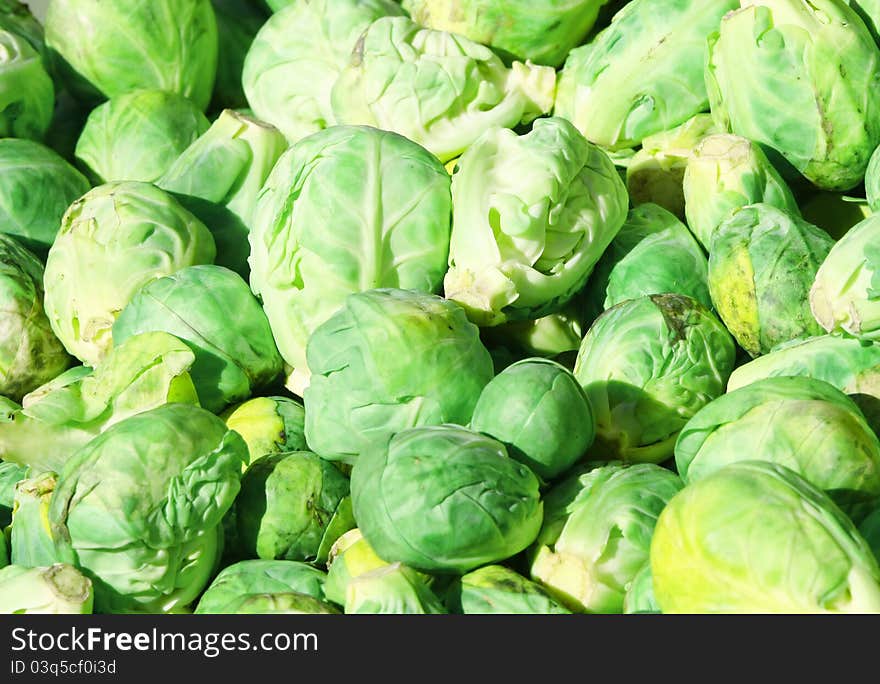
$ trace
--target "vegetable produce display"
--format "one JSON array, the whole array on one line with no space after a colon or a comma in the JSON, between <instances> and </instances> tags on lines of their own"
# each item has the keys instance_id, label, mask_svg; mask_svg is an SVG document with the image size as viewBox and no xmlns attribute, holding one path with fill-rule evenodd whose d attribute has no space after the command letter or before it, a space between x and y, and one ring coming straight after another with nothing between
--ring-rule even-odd
<instances>
[{"instance_id":1,"label":"vegetable produce display","mask_svg":"<svg viewBox=\"0 0 880 684\"><path fill-rule=\"evenodd\" d=\"M847 0L0 0L0 613L392 614L880 613L880 167L880 3Z\"/></svg>"}]
</instances>

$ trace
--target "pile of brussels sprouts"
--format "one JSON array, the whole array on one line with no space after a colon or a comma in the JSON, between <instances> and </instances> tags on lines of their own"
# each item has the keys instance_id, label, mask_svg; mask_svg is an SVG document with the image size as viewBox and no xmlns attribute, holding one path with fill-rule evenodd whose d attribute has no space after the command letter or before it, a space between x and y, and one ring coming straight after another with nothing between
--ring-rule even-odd
<instances>
[{"instance_id":1,"label":"pile of brussels sprouts","mask_svg":"<svg viewBox=\"0 0 880 684\"><path fill-rule=\"evenodd\" d=\"M51 0L39 20L20 1L0 0L0 565L0 612L111 613L527 613L880 612L880 2L869 0L152 0Z\"/></svg>"}]
</instances>

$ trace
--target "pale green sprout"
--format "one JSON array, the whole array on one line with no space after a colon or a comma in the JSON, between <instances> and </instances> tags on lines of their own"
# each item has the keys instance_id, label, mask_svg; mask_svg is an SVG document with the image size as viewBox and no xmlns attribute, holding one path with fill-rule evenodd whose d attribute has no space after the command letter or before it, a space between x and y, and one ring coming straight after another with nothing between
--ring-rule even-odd
<instances>
[{"instance_id":1,"label":"pale green sprout","mask_svg":"<svg viewBox=\"0 0 880 684\"><path fill-rule=\"evenodd\" d=\"M203 592L215 570L222 547L222 519L239 491L242 466L247 460L247 446L238 434L228 430L221 419L200 408L184 404L169 404L118 422L82 448L65 464L50 503L48 516L59 559L79 566L95 585L95 609L100 612L171 612L183 610Z\"/></svg>"},{"instance_id":2,"label":"pale green sprout","mask_svg":"<svg viewBox=\"0 0 880 684\"><path fill-rule=\"evenodd\" d=\"M328 554L327 565L328 570L325 590L328 600L340 605L344 605L348 586L352 580L366 573L390 565L377 555L358 528L354 528L342 534L333 544Z\"/></svg>"},{"instance_id":3,"label":"pale green sprout","mask_svg":"<svg viewBox=\"0 0 880 684\"><path fill-rule=\"evenodd\" d=\"M728 393L765 378L783 376L803 376L825 381L848 395L854 400L869 422L875 429L880 427L880 345L866 344L852 337L840 335L822 335L781 345L770 352L736 368L730 376L727 386Z\"/></svg>"},{"instance_id":4,"label":"pale green sprout","mask_svg":"<svg viewBox=\"0 0 880 684\"><path fill-rule=\"evenodd\" d=\"M847 190L861 183L870 157L880 141L880 92L874 86L880 75L880 53L868 29L853 9L841 0L743 0L739 9L726 15L709 41L706 81L713 114L721 127L777 151L814 185L827 190Z\"/></svg>"},{"instance_id":5,"label":"pale green sprout","mask_svg":"<svg viewBox=\"0 0 880 684\"><path fill-rule=\"evenodd\" d=\"M343 306L312 334L307 351L312 382L304 393L306 439L311 449L323 458L353 463L364 453L384 446L390 436L409 428L446 423L468 424L482 389L494 375L492 359L480 340L477 327L468 321L463 310L454 303L434 295L395 289L378 289L350 295Z\"/></svg>"},{"instance_id":6,"label":"pale green sprout","mask_svg":"<svg viewBox=\"0 0 880 684\"><path fill-rule=\"evenodd\" d=\"M626 190L612 162L602 150L588 142L568 121L558 118L536 120L531 132L522 136L503 128L493 128L481 136L461 157L452 179L453 225L449 257L449 269L444 278L444 296L464 306L473 322L487 327L513 320L534 319L560 310L585 284L593 268L625 220L627 208Z\"/></svg>"},{"instance_id":7,"label":"pale green sprout","mask_svg":"<svg viewBox=\"0 0 880 684\"><path fill-rule=\"evenodd\" d=\"M509 366L493 378L483 390L475 407L470 425L473 430L486 434L504 443L511 457L525 464L541 478L551 480L561 475L585 455L594 438L595 422L590 404L577 380L569 370L552 360L533 358L519 361Z\"/></svg>"},{"instance_id":8,"label":"pale green sprout","mask_svg":"<svg viewBox=\"0 0 880 684\"><path fill-rule=\"evenodd\" d=\"M30 466L38 472L45 470L60 470L76 451L111 426L128 417L170 403L183 403L198 405L198 396L189 371L194 363L194 354L185 343L164 332L155 332L135 336L112 350L101 365L92 372L83 367L76 367L23 398L23 406L7 416L0 417L0 456L5 460Z\"/></svg>"},{"instance_id":9,"label":"pale green sprout","mask_svg":"<svg viewBox=\"0 0 880 684\"><path fill-rule=\"evenodd\" d=\"M852 400L828 383L808 377L769 377L728 392L701 409L683 428L675 446L676 469L686 483L691 484L732 463L744 460L758 460L772 462L789 468L826 493L856 522L863 516L867 507L880 498L880 441Z\"/></svg>"},{"instance_id":10,"label":"pale green sprout","mask_svg":"<svg viewBox=\"0 0 880 684\"><path fill-rule=\"evenodd\" d=\"M245 597L239 602L228 607L226 612L236 614L340 614L338 610L329 604L306 594L293 592L252 594Z\"/></svg>"},{"instance_id":11,"label":"pale green sprout","mask_svg":"<svg viewBox=\"0 0 880 684\"><path fill-rule=\"evenodd\" d=\"M880 569L866 541L859 534L855 526L823 492L792 471L780 465L765 462L745 461L729 465L686 487L668 503L657 521L650 552L655 597L663 613L880 613Z\"/></svg>"},{"instance_id":12,"label":"pale green sprout","mask_svg":"<svg viewBox=\"0 0 880 684\"><path fill-rule=\"evenodd\" d=\"M389 287L439 293L447 266L451 213L450 178L438 160L419 145L395 133L361 126L337 126L300 140L282 156L260 192L250 237L251 288L261 299L282 357L293 369L287 384L299 396L308 385L311 371L306 348L311 335L343 305L348 295L366 290Z\"/></svg>"},{"instance_id":13,"label":"pale green sprout","mask_svg":"<svg viewBox=\"0 0 880 684\"><path fill-rule=\"evenodd\" d=\"M190 346L195 356L190 375L198 393L200 406L217 413L231 403L243 400L269 384L282 373L282 361L275 344L268 321L260 305L241 276L228 269L213 265L199 265L184 268L170 275L155 279L143 286L119 314L112 328L113 344L120 344L142 333L161 331L175 336Z\"/></svg>"},{"instance_id":14,"label":"pale green sprout","mask_svg":"<svg viewBox=\"0 0 880 684\"><path fill-rule=\"evenodd\" d=\"M201 596L195 610L195 614L216 614L231 613L247 599L254 596L296 593L323 602L325 598L324 588L327 577L325 572L305 563L283 560L246 560L229 565L220 572Z\"/></svg>"},{"instance_id":15,"label":"pale green sprout","mask_svg":"<svg viewBox=\"0 0 880 684\"><path fill-rule=\"evenodd\" d=\"M638 145L647 137L682 124L695 115L708 110L709 101L703 76L703 67L707 48L706 39L726 13L738 6L737 0L634 0L625 5L614 17L611 24L586 45L571 50L560 76L554 114L571 120L589 140L607 149L618 150Z\"/></svg>"},{"instance_id":16,"label":"pale green sprout","mask_svg":"<svg viewBox=\"0 0 880 684\"><path fill-rule=\"evenodd\" d=\"M179 94L163 90L143 89L116 96L92 110L77 142L75 152L77 161L97 184L113 181L134 181L155 182L184 150L210 126L207 118L193 102Z\"/></svg>"},{"instance_id":17,"label":"pale green sprout","mask_svg":"<svg viewBox=\"0 0 880 684\"><path fill-rule=\"evenodd\" d=\"M682 488L683 484L675 473L652 464L610 464L582 469L549 491L545 497L545 513L543 526L532 550L531 577L574 612L623 613L625 597L637 574L648 561L652 534L658 516L671 498Z\"/></svg>"},{"instance_id":18,"label":"pale green sprout","mask_svg":"<svg viewBox=\"0 0 880 684\"><path fill-rule=\"evenodd\" d=\"M602 8L610 0L529 0L510 0L499 2L495 0L403 0L402 5L417 23L430 28L459 34L490 47L507 59L530 60L535 63L558 67L564 60L569 51L583 41L595 23Z\"/></svg>"},{"instance_id":19,"label":"pale green sprout","mask_svg":"<svg viewBox=\"0 0 880 684\"><path fill-rule=\"evenodd\" d=\"M594 316L624 301L647 295L673 293L690 296L708 307L712 306L708 284L708 262L703 250L691 232L675 215L655 203L643 203L631 209L625 222L594 269L587 286L588 305Z\"/></svg>"},{"instance_id":20,"label":"pale green sprout","mask_svg":"<svg viewBox=\"0 0 880 684\"><path fill-rule=\"evenodd\" d=\"M57 485L58 475L53 472L43 472L35 476L20 480L15 487L14 504L12 514L12 524L8 535L10 563L24 567L50 566L57 562L58 558L48 517L48 513L51 497Z\"/></svg>"},{"instance_id":21,"label":"pale green sprout","mask_svg":"<svg viewBox=\"0 0 880 684\"><path fill-rule=\"evenodd\" d=\"M203 111L208 105L216 78L218 51L217 23L211 0L151 0L148 4L138 0L115 0L111 3L88 0L52 0L45 18L47 47L56 59L67 86L80 98L90 101L109 98L143 88L155 88L174 92L190 99Z\"/></svg>"},{"instance_id":22,"label":"pale green sprout","mask_svg":"<svg viewBox=\"0 0 880 684\"><path fill-rule=\"evenodd\" d=\"M206 226L168 194L151 184L139 182L116 182L97 187L72 204L63 217L61 227L48 255L44 280L46 290L44 306L53 330L69 352L88 365L94 366L106 355L112 344L111 328L120 312L142 286L155 278L171 274L187 266L212 262L217 252L213 238Z\"/></svg>"},{"instance_id":23,"label":"pale green sprout","mask_svg":"<svg viewBox=\"0 0 880 684\"><path fill-rule=\"evenodd\" d=\"M660 463L671 457L678 432L697 411L722 393L735 362L735 346L729 333L711 311L695 300L683 295L663 294L628 300L609 309L598 318L584 337L574 369L575 376L584 388L596 416L597 432L592 454L599 458L641 462Z\"/></svg>"},{"instance_id":24,"label":"pale green sprout","mask_svg":"<svg viewBox=\"0 0 880 684\"><path fill-rule=\"evenodd\" d=\"M485 564L497 562L519 553L534 541L541 524L543 506L540 498L538 478L525 466L512 459L501 442L457 425L414 427L395 434L387 443L361 453L352 470L351 489L355 518L362 533L380 558L430 572L461 574ZM448 534L449 528L457 530L454 535Z\"/></svg>"},{"instance_id":25,"label":"pale green sprout","mask_svg":"<svg viewBox=\"0 0 880 684\"><path fill-rule=\"evenodd\" d=\"M247 280L250 274L248 260L250 253L249 236L260 191L278 160L287 148L287 143L280 131L270 125L235 111L224 109L205 133L197 139L173 162L156 182L158 186L172 194L182 205L201 219L213 234L217 250L216 263L235 271Z\"/></svg>"},{"instance_id":26,"label":"pale green sprout","mask_svg":"<svg viewBox=\"0 0 880 684\"><path fill-rule=\"evenodd\" d=\"M762 203L773 206L796 218L800 213L797 203L789 188L758 145L745 138L727 134L707 136L697 145L687 163L683 183L686 216L689 228L708 251L711 247L713 234L717 227L739 209L753 204Z\"/></svg>"},{"instance_id":27,"label":"pale green sprout","mask_svg":"<svg viewBox=\"0 0 880 684\"><path fill-rule=\"evenodd\" d=\"M444 162L457 157L487 130L498 127L514 127L521 123L528 123L552 109L556 86L556 73L553 68L515 62L509 68L487 47L458 34L422 28L406 17L383 17L373 22L359 39L348 64L333 86L331 97L334 118L339 123L368 125L397 132L422 145Z\"/></svg>"},{"instance_id":28,"label":"pale green sprout","mask_svg":"<svg viewBox=\"0 0 880 684\"><path fill-rule=\"evenodd\" d=\"M260 28L246 56L243 67L242 81L247 100L257 117L276 126L291 143L337 123L331 103L331 91L336 80L349 63L352 51L361 35L373 21L385 16L404 14L398 3L388 0L298 0L284 4L276 3L275 12Z\"/></svg>"},{"instance_id":29,"label":"pale green sprout","mask_svg":"<svg viewBox=\"0 0 880 684\"><path fill-rule=\"evenodd\" d=\"M826 232L794 215L768 204L756 204L742 208L721 223L713 232L708 265L709 289L716 311L738 343L752 358L766 353L779 344L822 334L822 328L816 321L810 308L809 295L813 280L835 243Z\"/></svg>"}]
</instances>

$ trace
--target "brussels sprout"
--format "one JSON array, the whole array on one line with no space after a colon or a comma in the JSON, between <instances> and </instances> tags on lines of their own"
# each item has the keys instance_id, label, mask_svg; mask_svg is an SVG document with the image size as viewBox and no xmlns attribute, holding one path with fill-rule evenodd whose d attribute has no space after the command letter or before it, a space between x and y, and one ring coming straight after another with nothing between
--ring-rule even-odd
<instances>
[{"instance_id":1,"label":"brussels sprout","mask_svg":"<svg viewBox=\"0 0 880 684\"><path fill-rule=\"evenodd\" d=\"M880 345L864 343L852 337L836 335L824 335L779 346L766 355L753 360L736 368L729 378L727 389L732 391L763 378L781 376L806 376L827 382L848 395L854 401L876 433L880 436Z\"/></svg>"},{"instance_id":2,"label":"brussels sprout","mask_svg":"<svg viewBox=\"0 0 880 684\"><path fill-rule=\"evenodd\" d=\"M0 536L2 536L2 530L10 524L14 502L16 484L26 478L28 470L26 466L0 460Z\"/></svg>"},{"instance_id":3,"label":"brussels sprout","mask_svg":"<svg viewBox=\"0 0 880 684\"><path fill-rule=\"evenodd\" d=\"M872 214L872 209L866 199L845 196L839 193L827 191L819 191L803 203L800 208L801 216L808 222L821 228L836 240L840 239L854 226Z\"/></svg>"},{"instance_id":4,"label":"brussels sprout","mask_svg":"<svg viewBox=\"0 0 880 684\"><path fill-rule=\"evenodd\" d=\"M368 125L397 132L422 145L444 162L457 157L485 131L499 126L510 127L529 122L552 109L557 76L553 68L515 62L509 70L489 48L456 34L422 28L406 17L384 17L372 22L357 43L349 62L333 86L331 96L333 115L338 123Z\"/></svg>"},{"instance_id":5,"label":"brussels sprout","mask_svg":"<svg viewBox=\"0 0 880 684\"><path fill-rule=\"evenodd\" d=\"M247 102L243 88L242 77L244 63L249 50L257 34L268 18L267 12L259 3L252 0L211 0L215 13L218 31L218 61L216 78L211 103L211 109L237 108L246 106Z\"/></svg>"},{"instance_id":6,"label":"brussels sprout","mask_svg":"<svg viewBox=\"0 0 880 684\"><path fill-rule=\"evenodd\" d=\"M48 513L51 497L57 485L58 475L53 472L45 472L36 476L21 480L16 485L11 527L8 538L10 562L23 567L35 567L52 565L58 560L58 556L48 518Z\"/></svg>"},{"instance_id":7,"label":"brussels sprout","mask_svg":"<svg viewBox=\"0 0 880 684\"><path fill-rule=\"evenodd\" d=\"M139 182L117 182L97 187L72 204L65 214L57 237L49 251L44 278L46 288L45 309L53 330L69 352L88 365L94 366L105 356L112 343L111 328L118 314L141 287L152 279L173 273L187 266L212 262L216 253L214 241L207 228L168 194L153 185Z\"/></svg>"},{"instance_id":8,"label":"brussels sprout","mask_svg":"<svg viewBox=\"0 0 880 684\"><path fill-rule=\"evenodd\" d=\"M248 103L258 117L274 125L292 142L337 123L331 106L331 90L339 75L350 61L352 51L359 37L374 20L384 16L403 14L400 6L391 0L300 0L275 7L277 13L272 15L258 32L245 58L242 79Z\"/></svg>"},{"instance_id":9,"label":"brussels sprout","mask_svg":"<svg viewBox=\"0 0 880 684\"><path fill-rule=\"evenodd\" d=\"M222 420L201 408L183 404L169 404L118 422L77 452L63 468L49 507L49 520L60 559L80 567L95 583L95 609L100 612L169 612L183 609L199 595L207 585L220 552L220 522L238 494L242 467L247 458L247 446L238 434L228 430Z\"/></svg>"},{"instance_id":10,"label":"brussels sprout","mask_svg":"<svg viewBox=\"0 0 880 684\"><path fill-rule=\"evenodd\" d=\"M768 461L785 466L825 492L855 520L867 502L880 498L880 442L854 403L839 390L823 381L805 377L770 377L729 392L706 405L682 429L675 447L675 459L678 473L687 484L703 478L730 463L746 460Z\"/></svg>"},{"instance_id":11,"label":"brussels sprout","mask_svg":"<svg viewBox=\"0 0 880 684\"><path fill-rule=\"evenodd\" d=\"M577 0L573 1L542 0L528 2L481 0L403 0L402 5L417 23L430 28L463 35L475 41L491 47L504 57L557 67L562 63L570 50L581 43L595 23L600 10L610 0Z\"/></svg>"},{"instance_id":12,"label":"brussels sprout","mask_svg":"<svg viewBox=\"0 0 880 684\"><path fill-rule=\"evenodd\" d=\"M632 0L615 15L610 25L585 46L571 50L560 75L554 114L571 120L589 140L603 147L616 150L637 145L648 136L668 130L707 110L709 104L703 77L707 35L716 29L722 16L739 5L738 0Z\"/></svg>"},{"instance_id":13,"label":"brussels sprout","mask_svg":"<svg viewBox=\"0 0 880 684\"><path fill-rule=\"evenodd\" d=\"M584 455L592 444L595 428L591 406L578 382L569 370L551 360L533 358L516 362L497 375L485 386L475 406L470 429L484 433L504 443L511 457L526 465L542 479L551 480L566 471Z\"/></svg>"},{"instance_id":14,"label":"brussels sprout","mask_svg":"<svg viewBox=\"0 0 880 684\"><path fill-rule=\"evenodd\" d=\"M347 587L344 608L346 614L443 614L447 612L441 601L424 582L422 576L411 568L397 562L365 573L351 580Z\"/></svg>"},{"instance_id":15,"label":"brussels sprout","mask_svg":"<svg viewBox=\"0 0 880 684\"><path fill-rule=\"evenodd\" d=\"M642 613L661 613L654 594L650 562L647 562L639 572L634 577L624 597L623 612L627 614Z\"/></svg>"},{"instance_id":16,"label":"brussels sprout","mask_svg":"<svg viewBox=\"0 0 880 684\"><path fill-rule=\"evenodd\" d=\"M279 158L287 147L284 137L273 127L246 115L230 110L224 110L207 131L191 144L171 165L156 184L167 191L196 197L226 206L249 227L256 207L256 197Z\"/></svg>"},{"instance_id":17,"label":"brussels sprout","mask_svg":"<svg viewBox=\"0 0 880 684\"><path fill-rule=\"evenodd\" d=\"M571 612L557 602L539 585L529 580L510 569L499 565L488 565L466 574L454 581L445 594L445 603L451 613L468 614L566 614Z\"/></svg>"},{"instance_id":18,"label":"brussels sprout","mask_svg":"<svg viewBox=\"0 0 880 684\"><path fill-rule=\"evenodd\" d=\"M273 593L252 594L245 597L237 604L229 608L228 612L235 614L339 614L338 610L329 604L305 594L293 592Z\"/></svg>"},{"instance_id":19,"label":"brussels sprout","mask_svg":"<svg viewBox=\"0 0 880 684\"><path fill-rule=\"evenodd\" d=\"M89 190L90 184L83 175L52 150L36 142L11 138L0 139L0 232L12 235L25 247L44 259L56 236L63 214L71 204Z\"/></svg>"},{"instance_id":20,"label":"brussels sprout","mask_svg":"<svg viewBox=\"0 0 880 684\"><path fill-rule=\"evenodd\" d=\"M139 290L121 312L112 327L113 344L119 344L141 333L159 331L170 333L188 344L196 355L190 371L202 407L217 412L230 403L243 400L278 377L282 370L282 360L277 351L266 316L244 280L237 274L220 266L201 265L184 268L173 274L152 280Z\"/></svg>"},{"instance_id":21,"label":"brussels sprout","mask_svg":"<svg viewBox=\"0 0 880 684\"><path fill-rule=\"evenodd\" d=\"M327 599L340 605L344 605L348 586L353 579L373 570L390 565L377 556L358 528L353 528L342 535L334 542L330 549L327 562L328 573L325 588L325 592Z\"/></svg>"},{"instance_id":22,"label":"brussels sprout","mask_svg":"<svg viewBox=\"0 0 880 684\"><path fill-rule=\"evenodd\" d=\"M224 110L211 127L178 157L155 184L174 195L182 205L202 220L213 234L217 249L216 264L232 269L247 280L251 276L248 261L250 254L249 235L260 190L287 146L284 136L272 126L230 110Z\"/></svg>"},{"instance_id":23,"label":"brussels sprout","mask_svg":"<svg viewBox=\"0 0 880 684\"><path fill-rule=\"evenodd\" d=\"M751 0L722 19L719 31L710 36L706 80L712 112L719 124L735 133L777 151L817 187L830 190L848 190L862 181L870 156L880 141L880 92L874 86L880 76L880 52L859 16L841 0Z\"/></svg>"},{"instance_id":24,"label":"brussels sprout","mask_svg":"<svg viewBox=\"0 0 880 684\"><path fill-rule=\"evenodd\" d=\"M712 236L717 227L737 210L746 206L761 203L775 207L792 216L799 217L800 211L792 193L759 146L747 139L739 136L720 134L706 137L696 147L688 160L683 181L686 214L688 226L706 249L710 249Z\"/></svg>"},{"instance_id":25,"label":"brussels sprout","mask_svg":"<svg viewBox=\"0 0 880 684\"><path fill-rule=\"evenodd\" d=\"M135 414L169 403L183 403L198 405L198 396L189 372L194 362L194 355L185 343L165 333L158 332L136 336L112 350L101 365L92 373L82 374L81 370L71 369L74 373L66 374L24 398L22 408L5 417L0 417L0 457L6 460L31 466L38 472L45 470L59 470L77 450L112 425Z\"/></svg>"},{"instance_id":26,"label":"brussels sprout","mask_svg":"<svg viewBox=\"0 0 880 684\"><path fill-rule=\"evenodd\" d=\"M162 90L144 89L121 94L98 106L89 115L75 148L76 158L96 184L120 180L155 182L191 143L209 128L209 122L200 109L188 99L178 94Z\"/></svg>"},{"instance_id":27,"label":"brussels sprout","mask_svg":"<svg viewBox=\"0 0 880 684\"><path fill-rule=\"evenodd\" d=\"M587 287L595 315L629 299L634 299L646 295L672 293L690 296L708 308L712 306L708 285L708 262L699 244L686 226L671 213L654 203L643 203L631 209L625 222L596 266Z\"/></svg>"},{"instance_id":28,"label":"brussels sprout","mask_svg":"<svg viewBox=\"0 0 880 684\"><path fill-rule=\"evenodd\" d=\"M11 565L0 570L0 614L91 614L94 596L92 582L73 566L68 564L55 564L48 567L26 567Z\"/></svg>"},{"instance_id":29,"label":"brussels sprout","mask_svg":"<svg viewBox=\"0 0 880 684\"><path fill-rule=\"evenodd\" d=\"M323 601L326 573L310 565L304 563L284 560L247 560L227 566L219 573L201 597L194 612L198 614L218 614L229 613L246 598L253 595L295 593L308 596Z\"/></svg>"},{"instance_id":30,"label":"brussels sprout","mask_svg":"<svg viewBox=\"0 0 880 684\"><path fill-rule=\"evenodd\" d=\"M525 466L510 458L501 442L459 426L443 425L414 428L397 433L388 442L362 453L352 471L351 489L355 518L363 535L381 558L390 562L401 562L418 569L443 573L463 573L482 565L499 561L519 553L534 541L541 524L542 508L537 477Z\"/></svg>"},{"instance_id":31,"label":"brussels sprout","mask_svg":"<svg viewBox=\"0 0 880 684\"><path fill-rule=\"evenodd\" d=\"M745 461L731 464L688 486L670 501L657 521L650 554L655 596L664 613L733 613L880 612L880 570L865 541L859 535L854 525L824 493L790 470L774 463Z\"/></svg>"},{"instance_id":32,"label":"brussels sprout","mask_svg":"<svg viewBox=\"0 0 880 684\"><path fill-rule=\"evenodd\" d=\"M808 296L816 273L834 245L834 240L819 228L768 204L756 204L739 210L716 228L712 238L709 260L709 288L716 311L742 348L753 357L766 353L781 343L821 334L822 330L811 313Z\"/></svg>"},{"instance_id":33,"label":"brussels sprout","mask_svg":"<svg viewBox=\"0 0 880 684\"><path fill-rule=\"evenodd\" d=\"M448 270L444 280L445 296L465 307L471 320L481 325L495 325L510 320L535 318L557 311L583 287L594 266L625 220L627 207L626 190L609 157L597 147L587 142L569 122L558 118L536 120L531 133L521 136L502 128L493 128L481 136L462 156L452 180L453 221Z\"/></svg>"},{"instance_id":34,"label":"brussels sprout","mask_svg":"<svg viewBox=\"0 0 880 684\"><path fill-rule=\"evenodd\" d=\"M854 338L835 335L824 335L804 340L800 340L776 348L768 354L737 367L730 376L727 387L729 392L748 385L764 378L782 376L804 376L827 382L853 398L867 416L871 415L870 407L872 403L880 402L880 345L864 344Z\"/></svg>"},{"instance_id":35,"label":"brussels sprout","mask_svg":"<svg viewBox=\"0 0 880 684\"><path fill-rule=\"evenodd\" d=\"M25 38L9 31L0 29L0 137L23 138L37 140L43 139L50 125L55 101L55 89L51 78L46 71L41 57Z\"/></svg>"},{"instance_id":36,"label":"brussels sprout","mask_svg":"<svg viewBox=\"0 0 880 684\"><path fill-rule=\"evenodd\" d=\"M596 416L597 430L594 452L604 459L660 463L673 455L674 442L680 429L699 409L722 393L735 361L735 346L728 332L706 307L688 296L664 293L626 301L604 312L584 336L573 373L584 388Z\"/></svg>"},{"instance_id":37,"label":"brussels sprout","mask_svg":"<svg viewBox=\"0 0 880 684\"><path fill-rule=\"evenodd\" d=\"M249 400L233 408L225 416L227 427L239 433L247 444L251 462L265 455L283 452L302 451L308 450L304 435L305 423L305 412L303 406L298 401L285 397L258 397Z\"/></svg>"},{"instance_id":38,"label":"brussels sprout","mask_svg":"<svg viewBox=\"0 0 880 684\"><path fill-rule=\"evenodd\" d=\"M332 545L341 534L354 527L350 506L348 478L333 464L308 451L267 454L252 462L244 474L239 495L234 505L237 549L241 556L324 563Z\"/></svg>"},{"instance_id":39,"label":"brussels sprout","mask_svg":"<svg viewBox=\"0 0 880 684\"><path fill-rule=\"evenodd\" d=\"M880 280L880 250L876 251L880 234L880 214L874 214L856 225L834 245L816 273L809 296L811 310L821 327L830 332L843 331L861 339L872 340L880 338L880 303L876 300L877 284Z\"/></svg>"},{"instance_id":40,"label":"brussels sprout","mask_svg":"<svg viewBox=\"0 0 880 684\"><path fill-rule=\"evenodd\" d=\"M208 105L216 78L218 45L216 17L210 0L152 0L148 3L138 0L115 0L111 3L88 0L52 0L45 21L46 45L54 55L66 77L65 84L81 99L92 100L109 98L143 88L153 88L171 91L189 98L203 111Z\"/></svg>"},{"instance_id":41,"label":"brussels sprout","mask_svg":"<svg viewBox=\"0 0 880 684\"><path fill-rule=\"evenodd\" d=\"M482 389L493 376L492 358L479 339L477 327L470 323L460 307L437 296L396 289L378 289L350 295L342 308L316 330L309 340L307 351L309 366L312 372L311 383L304 393L306 439L312 450L324 458L354 463L361 453L373 447L381 447L392 434L408 428L445 423L468 424Z\"/></svg>"},{"instance_id":42,"label":"brussels sprout","mask_svg":"<svg viewBox=\"0 0 880 684\"><path fill-rule=\"evenodd\" d=\"M683 486L679 477L670 471L652 464L627 465L612 463L604 466L583 469L553 488L544 498L545 512L543 526L532 550L531 576L567 607L577 612L618 613L623 611L624 597L635 576L648 560L651 538L657 517L668 502Z\"/></svg>"},{"instance_id":43,"label":"brussels sprout","mask_svg":"<svg viewBox=\"0 0 880 684\"><path fill-rule=\"evenodd\" d=\"M309 382L310 366L305 355L310 335L343 305L348 294L370 289L390 287L436 293L440 288L447 264L451 214L450 178L438 161L423 148L397 134L365 127L337 126L302 140L281 157L261 192L251 234L251 287L261 297L281 354L295 372L288 385L300 396Z\"/></svg>"},{"instance_id":44,"label":"brussels sprout","mask_svg":"<svg viewBox=\"0 0 880 684\"><path fill-rule=\"evenodd\" d=\"M620 162L626 169L626 183L632 206L649 203L656 203L680 219L685 219L685 205L683 181L688 160L701 140L710 135L721 132L715 124L711 114L704 113L696 115L677 127L644 138L641 148L626 160Z\"/></svg>"},{"instance_id":45,"label":"brussels sprout","mask_svg":"<svg viewBox=\"0 0 880 684\"><path fill-rule=\"evenodd\" d=\"M64 371L70 363L70 358L53 332L43 308L43 266L35 256L17 244L13 238L0 234L0 299L2 303L3 323L0 329L0 394L17 402L26 394Z\"/></svg>"}]
</instances>

